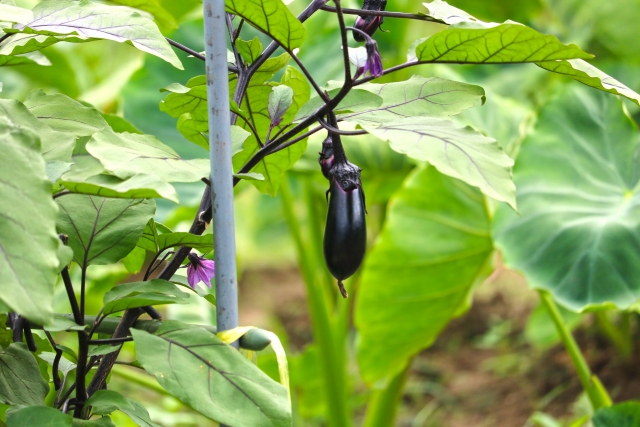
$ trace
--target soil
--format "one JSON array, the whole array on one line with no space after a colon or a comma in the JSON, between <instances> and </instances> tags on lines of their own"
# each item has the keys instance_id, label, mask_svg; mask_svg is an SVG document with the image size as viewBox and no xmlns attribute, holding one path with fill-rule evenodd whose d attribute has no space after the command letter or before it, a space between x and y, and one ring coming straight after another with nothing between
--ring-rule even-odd
<instances>
[{"instance_id":1,"label":"soil","mask_svg":"<svg viewBox=\"0 0 640 427\"><path fill-rule=\"evenodd\" d=\"M560 343L545 350L538 350L526 341L524 330L530 313L537 304L537 294L529 289L523 279L514 272L500 270L487 280L475 293L473 305L467 313L449 324L430 348L422 352L414 359L402 398L395 425L405 427L529 427L536 425L529 419L537 410L562 420L574 419L588 412L588 403L581 394L582 389L570 359ZM259 270L245 272L240 284L241 324L286 331L290 355L300 351L313 340L304 286L298 270ZM629 359L623 360L611 342L599 332L590 314L585 316L574 334L592 370L600 378L615 402L640 398L640 352L636 350ZM311 426L323 425L316 420L307 422ZM360 419L365 411L363 406L357 412ZM634 316L632 326L638 322ZM638 337L634 330L634 342Z\"/></svg>"}]
</instances>

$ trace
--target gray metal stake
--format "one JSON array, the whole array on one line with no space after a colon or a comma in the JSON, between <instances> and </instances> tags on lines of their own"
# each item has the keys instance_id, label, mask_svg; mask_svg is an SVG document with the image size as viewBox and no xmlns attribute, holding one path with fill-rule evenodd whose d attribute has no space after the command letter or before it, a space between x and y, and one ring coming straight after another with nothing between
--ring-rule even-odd
<instances>
[{"instance_id":1,"label":"gray metal stake","mask_svg":"<svg viewBox=\"0 0 640 427\"><path fill-rule=\"evenodd\" d=\"M212 176L211 183L214 243L217 330L222 331L238 327L238 307L234 221L233 174L231 153L230 115L227 59L225 0L204 0L204 19L208 112L211 172ZM237 341L233 346L238 347Z\"/></svg>"}]
</instances>

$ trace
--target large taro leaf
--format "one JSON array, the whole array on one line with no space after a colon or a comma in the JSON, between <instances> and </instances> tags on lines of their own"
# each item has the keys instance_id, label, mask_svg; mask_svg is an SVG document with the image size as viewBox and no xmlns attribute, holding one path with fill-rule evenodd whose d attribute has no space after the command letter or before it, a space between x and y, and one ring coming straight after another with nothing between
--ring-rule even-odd
<instances>
[{"instance_id":1,"label":"large taro leaf","mask_svg":"<svg viewBox=\"0 0 640 427\"><path fill-rule=\"evenodd\" d=\"M138 360L147 372L151 373L166 390L200 413L216 421L234 427L291 427L291 409L286 389L271 379L245 357L232 347L223 343L216 335L200 327L195 327L176 321L166 321L154 335L141 330L132 329Z\"/></svg>"},{"instance_id":2,"label":"large taro leaf","mask_svg":"<svg viewBox=\"0 0 640 427\"><path fill-rule=\"evenodd\" d=\"M261 160L251 171L262 175L266 179L249 181L260 191L274 196L278 191L286 170L290 169L306 150L306 139L290 147L270 155ZM266 135L271 123L268 111L269 96L273 88L267 84L253 84L253 80L246 92L245 101L241 106L244 111L251 112L250 119L262 138ZM310 99L310 88L303 74L295 68L288 66L281 80L281 84L290 87L294 93L292 104L284 115L281 124L273 129L270 135L275 135L280 129L291 122L300 108ZM238 170L261 148L254 135L250 135L244 142L243 150L233 156L234 170ZM248 130L249 126L241 120L237 123Z\"/></svg>"},{"instance_id":3,"label":"large taro leaf","mask_svg":"<svg viewBox=\"0 0 640 427\"><path fill-rule=\"evenodd\" d=\"M494 234L497 246L502 250L507 265L523 272L532 287L550 291L559 303L578 312L590 305L612 303L621 308L626 308L640 297L640 196L639 190L640 168L637 160L640 154L640 133L623 111L620 101L603 93L576 87L564 91L542 109L535 129L522 145L514 171L520 216L501 207L496 212Z\"/></svg>"},{"instance_id":4,"label":"large taro leaf","mask_svg":"<svg viewBox=\"0 0 640 427\"><path fill-rule=\"evenodd\" d=\"M155 279L150 281L136 282L122 284L114 287L104 295L104 304L103 315L108 315L117 312L139 307L164 304L187 303L188 294L179 290L177 286L170 282L159 279Z\"/></svg>"},{"instance_id":5,"label":"large taro leaf","mask_svg":"<svg viewBox=\"0 0 640 427\"><path fill-rule=\"evenodd\" d=\"M104 130L93 135L86 145L86 150L93 156L98 159L109 172L122 179L127 179L139 174L152 175L165 182L193 182L201 180L201 178L209 176L209 159L184 160L172 149L162 143L154 136L129 133L116 133L110 130Z\"/></svg>"},{"instance_id":6,"label":"large taro leaf","mask_svg":"<svg viewBox=\"0 0 640 427\"><path fill-rule=\"evenodd\" d=\"M418 44L415 49L415 58L419 61L433 63L470 63L477 64L516 63L550 61L569 59L588 59L594 57L584 52L577 46L573 44L566 45L562 43L554 36L541 34L529 27L515 22L508 21L502 24L474 22L463 22L449 26L446 30L437 33Z\"/></svg>"},{"instance_id":7,"label":"large taro leaf","mask_svg":"<svg viewBox=\"0 0 640 427\"><path fill-rule=\"evenodd\" d=\"M3 350L0 347L0 402L4 404L15 405L21 404L26 405L44 405L44 399L49 391L48 383L42 377L36 359L23 343L13 343Z\"/></svg>"},{"instance_id":8,"label":"large taro leaf","mask_svg":"<svg viewBox=\"0 0 640 427\"><path fill-rule=\"evenodd\" d=\"M61 262L57 253L62 245L57 235L55 224L58 208L51 198L52 186L45 173L45 163L40 152L40 143L36 136L27 130L14 128L8 124L6 118L0 117L0 145L2 149L0 162L0 299L17 312L35 323L48 324L53 320L52 302L54 286Z\"/></svg>"},{"instance_id":9,"label":"large taro leaf","mask_svg":"<svg viewBox=\"0 0 640 427\"><path fill-rule=\"evenodd\" d=\"M381 84L368 83L359 87L380 96L383 100L382 104L373 108L355 113L340 114L341 119L352 122L375 125L398 120L403 118L420 116L439 117L451 116L484 101L485 93L482 87L465 83L452 81L435 77L428 78L415 75L408 80L400 82Z\"/></svg>"},{"instance_id":10,"label":"large taro leaf","mask_svg":"<svg viewBox=\"0 0 640 427\"><path fill-rule=\"evenodd\" d=\"M240 16L250 24L271 37L290 50L301 46L306 37L306 30L299 20L293 15L281 0L225 0L226 12Z\"/></svg>"},{"instance_id":11,"label":"large taro leaf","mask_svg":"<svg viewBox=\"0 0 640 427\"><path fill-rule=\"evenodd\" d=\"M418 170L411 174L390 201L385 224L380 236L365 262L356 303L355 320L361 339L358 349L358 361L363 378L370 383L391 378L405 367L409 359L419 351L430 345L444 327L456 313L491 254L493 249L490 234L490 221L483 196L477 189L438 173L432 166Z\"/></svg>"},{"instance_id":12,"label":"large taro leaf","mask_svg":"<svg viewBox=\"0 0 640 427\"><path fill-rule=\"evenodd\" d=\"M566 60L540 62L535 64L542 68L554 72L571 77L580 82L588 86L611 93L623 96L640 105L640 95L623 84L590 64L580 59Z\"/></svg>"},{"instance_id":13,"label":"large taro leaf","mask_svg":"<svg viewBox=\"0 0 640 427\"><path fill-rule=\"evenodd\" d=\"M443 173L462 180L481 189L483 193L495 199L506 202L515 208L515 189L511 175L512 160L508 157L494 139L485 136L469 127L463 127L445 119L428 117L410 117L378 125L361 124L363 128L376 137L389 142L392 149L421 161L427 161Z\"/></svg>"},{"instance_id":14,"label":"large taro leaf","mask_svg":"<svg viewBox=\"0 0 640 427\"><path fill-rule=\"evenodd\" d=\"M80 265L101 264L99 265L114 263L123 258L134 248L146 225L155 212L155 201L146 199L115 199L73 194L57 199L60 206L60 211L57 224L59 232L66 234L69 238L68 244L73 249L75 261Z\"/></svg>"},{"instance_id":15,"label":"large taro leaf","mask_svg":"<svg viewBox=\"0 0 640 427\"><path fill-rule=\"evenodd\" d=\"M103 129L109 127L107 123L96 109L84 105L62 94L47 95L40 88L31 92L27 98L24 104L35 117L49 126L53 130L71 135L75 137L85 136L89 136Z\"/></svg>"},{"instance_id":16,"label":"large taro leaf","mask_svg":"<svg viewBox=\"0 0 640 427\"><path fill-rule=\"evenodd\" d=\"M85 0L76 1L72 0L57 0L41 2L33 8L34 19L20 30L11 30L12 32L19 31L18 33L48 36L43 43L49 45L61 40L70 41L89 41L93 39L103 39L128 43L140 50L151 54L163 59L179 69L183 69L180 61L153 21L126 7L116 6L109 6Z\"/></svg>"},{"instance_id":17,"label":"large taro leaf","mask_svg":"<svg viewBox=\"0 0 640 427\"><path fill-rule=\"evenodd\" d=\"M23 104L16 100L10 99L0 99L0 117L4 117L12 126L26 128L34 132L40 138L42 154L45 160L50 161L69 161L75 145L75 137L71 135L54 130L45 123L34 116Z\"/></svg>"},{"instance_id":18,"label":"large taro leaf","mask_svg":"<svg viewBox=\"0 0 640 427\"><path fill-rule=\"evenodd\" d=\"M640 427L640 402L636 401L628 401L608 407L601 408L594 413L592 420L594 427Z\"/></svg>"}]
</instances>

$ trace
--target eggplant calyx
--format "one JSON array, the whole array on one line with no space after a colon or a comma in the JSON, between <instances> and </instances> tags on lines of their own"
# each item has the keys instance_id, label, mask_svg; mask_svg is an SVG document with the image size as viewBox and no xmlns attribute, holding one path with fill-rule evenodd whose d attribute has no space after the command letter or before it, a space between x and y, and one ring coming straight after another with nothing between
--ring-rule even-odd
<instances>
[{"instance_id":1,"label":"eggplant calyx","mask_svg":"<svg viewBox=\"0 0 640 427\"><path fill-rule=\"evenodd\" d=\"M349 191L362 187L360 176L361 169L349 162L344 163L336 163L331 170L333 177L333 179L343 191Z\"/></svg>"}]
</instances>

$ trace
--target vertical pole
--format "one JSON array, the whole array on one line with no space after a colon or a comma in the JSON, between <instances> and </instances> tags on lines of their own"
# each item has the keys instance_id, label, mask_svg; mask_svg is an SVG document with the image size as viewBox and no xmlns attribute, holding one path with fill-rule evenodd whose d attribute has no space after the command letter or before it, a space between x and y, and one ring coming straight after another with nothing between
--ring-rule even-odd
<instances>
[{"instance_id":1,"label":"vertical pole","mask_svg":"<svg viewBox=\"0 0 640 427\"><path fill-rule=\"evenodd\" d=\"M216 268L216 311L218 332L238 327L238 308L234 222L233 173L231 155L230 113L227 62L226 19L224 0L204 0L204 18L209 134L211 169L212 178L211 183L215 264ZM238 346L237 341L234 346Z\"/></svg>"}]
</instances>

